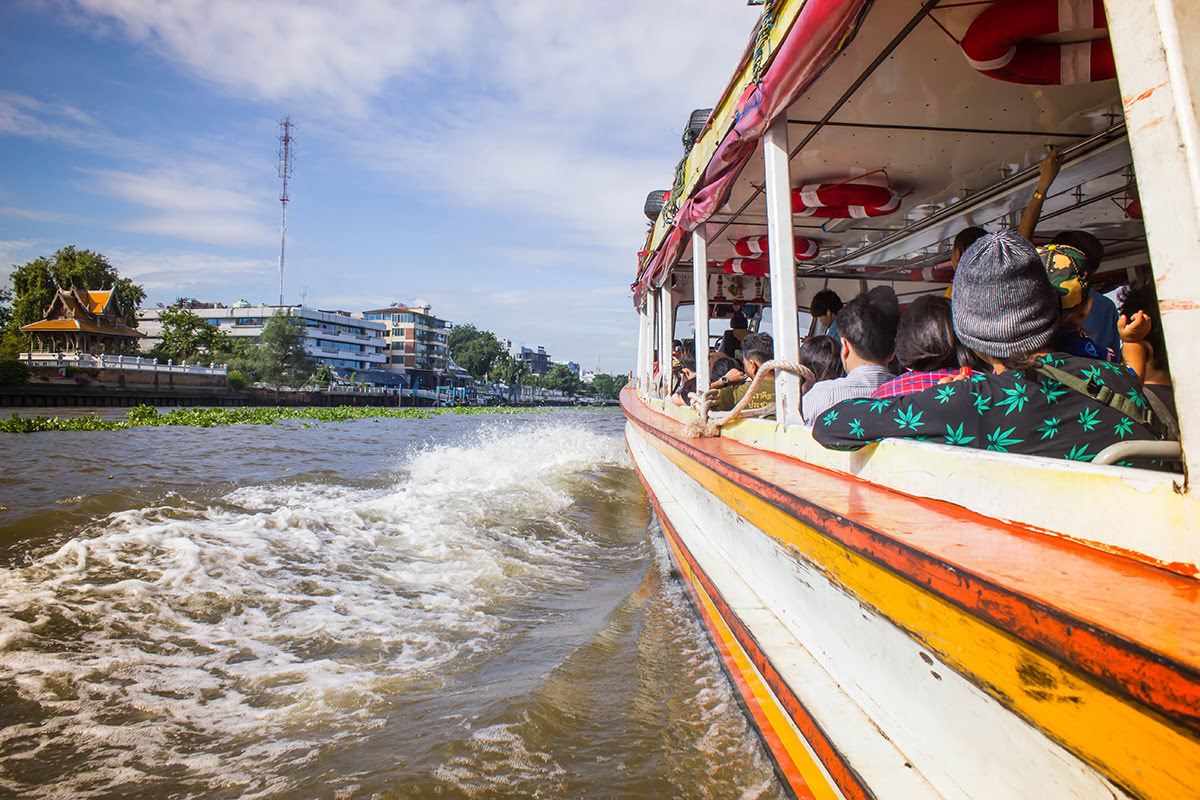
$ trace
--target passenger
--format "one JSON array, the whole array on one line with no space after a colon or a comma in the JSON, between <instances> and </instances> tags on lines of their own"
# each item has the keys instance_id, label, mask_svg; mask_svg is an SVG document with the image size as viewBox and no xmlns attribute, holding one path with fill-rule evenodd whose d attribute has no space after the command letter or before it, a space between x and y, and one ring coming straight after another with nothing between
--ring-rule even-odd
<instances>
[{"instance_id":1,"label":"passenger","mask_svg":"<svg viewBox=\"0 0 1200 800\"><path fill-rule=\"evenodd\" d=\"M1101 349L1106 348L1117 353L1121 353L1121 341L1117 325L1118 314L1114 302L1093 289L1089 288L1089 296L1092 301L1091 308L1080 326L1091 335ZM1093 235L1084 231L1065 231L1052 238L1052 244L1071 246L1082 252L1085 257L1084 267L1089 287L1093 284L1104 255L1103 244Z\"/></svg>"},{"instance_id":2,"label":"passenger","mask_svg":"<svg viewBox=\"0 0 1200 800\"><path fill-rule=\"evenodd\" d=\"M743 382L747 378L735 360L725 355L719 350L710 355L710 372L711 380L709 389L721 389L731 386L735 386Z\"/></svg>"},{"instance_id":3,"label":"passenger","mask_svg":"<svg viewBox=\"0 0 1200 800\"><path fill-rule=\"evenodd\" d=\"M989 368L958 340L954 332L950 299L939 295L925 295L918 298L911 304L899 323L895 344L896 356L905 373L880 387L872 394L871 398L887 398L916 393L937 385L944 380L960 376L969 376L973 369L982 371Z\"/></svg>"},{"instance_id":4,"label":"passenger","mask_svg":"<svg viewBox=\"0 0 1200 800\"><path fill-rule=\"evenodd\" d=\"M800 344L798 358L798 362L810 369L818 382L839 378L845 375L841 359L841 342L828 336L809 336Z\"/></svg>"},{"instance_id":5,"label":"passenger","mask_svg":"<svg viewBox=\"0 0 1200 800\"><path fill-rule=\"evenodd\" d=\"M1071 246L1051 244L1038 249L1061 305L1060 329L1054 341L1055 350L1073 355L1105 361L1116 364L1121 363L1121 355L1112 349L1101 347L1082 326L1094 301L1091 295L1088 274L1084 265L1086 257L1083 252Z\"/></svg>"},{"instance_id":6,"label":"passenger","mask_svg":"<svg viewBox=\"0 0 1200 800\"><path fill-rule=\"evenodd\" d=\"M1123 341L1123 353L1126 364L1138 375L1147 398L1173 438L1178 437L1178 427L1172 383L1156 293L1152 281L1129 287L1122 300L1119 324Z\"/></svg>"},{"instance_id":7,"label":"passenger","mask_svg":"<svg viewBox=\"0 0 1200 800\"><path fill-rule=\"evenodd\" d=\"M736 311L730 318L730 328L724 332L719 350L727 356L735 359L740 357L744 338L749 334L747 317L740 311Z\"/></svg>"},{"instance_id":8,"label":"passenger","mask_svg":"<svg viewBox=\"0 0 1200 800\"><path fill-rule=\"evenodd\" d=\"M846 373L845 377L818 382L802 397L802 418L807 425L812 425L817 418L835 403L851 398L867 398L874 391L893 377L886 366L893 356L898 317L888 304L881 304L878 298L862 293L841 309L836 320L840 334L840 354Z\"/></svg>"},{"instance_id":9,"label":"passenger","mask_svg":"<svg viewBox=\"0 0 1200 800\"><path fill-rule=\"evenodd\" d=\"M1050 189L1061 168L1061 156L1056 148L1051 148L1041 162L1039 166L1039 181L1025 210L1018 227L1018 233L1028 241L1032 241L1041 213L1043 204Z\"/></svg>"},{"instance_id":10,"label":"passenger","mask_svg":"<svg viewBox=\"0 0 1200 800\"><path fill-rule=\"evenodd\" d=\"M712 406L714 410L730 411L742 400L762 366L773 358L773 342L768 334L753 334L743 339L743 356L744 370L749 379L737 385L722 388ZM775 403L775 387L773 374L767 373L746 406L747 409L763 408Z\"/></svg>"},{"instance_id":11,"label":"passenger","mask_svg":"<svg viewBox=\"0 0 1200 800\"><path fill-rule=\"evenodd\" d=\"M670 401L677 406L689 406L691 396L696 390L695 357L685 352L680 357L681 380L679 386L671 396Z\"/></svg>"},{"instance_id":12,"label":"passenger","mask_svg":"<svg viewBox=\"0 0 1200 800\"><path fill-rule=\"evenodd\" d=\"M950 261L952 268L957 268L963 253L980 238L987 234L986 230L980 227L975 226L971 226L960 231L956 236L952 245Z\"/></svg>"},{"instance_id":13,"label":"passenger","mask_svg":"<svg viewBox=\"0 0 1200 800\"><path fill-rule=\"evenodd\" d=\"M836 324L836 317L844 305L840 297L832 290L826 289L815 293L810 304L810 315L825 327L824 335L837 340L839 336Z\"/></svg>"},{"instance_id":14,"label":"passenger","mask_svg":"<svg viewBox=\"0 0 1200 800\"><path fill-rule=\"evenodd\" d=\"M850 400L830 408L813 427L814 438L829 448L851 450L886 437L909 438L981 449L1089 461L1107 446L1121 441L1158 439L1157 426L1147 411L1147 402L1132 372L1121 367L1051 350L1060 314L1058 296L1034 247L1014 231L986 235L965 253L955 277L952 310L957 338L992 366L994 374L982 373L902 398ZM1102 403L1092 392L1107 398Z\"/></svg>"},{"instance_id":15,"label":"passenger","mask_svg":"<svg viewBox=\"0 0 1200 800\"><path fill-rule=\"evenodd\" d=\"M1121 342L1117 326L1117 311L1114 303L1103 295L1089 288L1092 305L1081 327L1091 335L1101 350L1107 349L1117 353L1121 353ZM1032 241L1046 195L1059 171L1061 161L1058 151L1052 148L1041 163L1039 182L1023 215L1017 231L1026 239ZM1071 246L1082 252L1086 258L1085 268L1089 286L1093 284L1104 255L1103 245L1095 236L1084 231L1073 230L1060 232L1051 240L1051 244Z\"/></svg>"}]
</instances>

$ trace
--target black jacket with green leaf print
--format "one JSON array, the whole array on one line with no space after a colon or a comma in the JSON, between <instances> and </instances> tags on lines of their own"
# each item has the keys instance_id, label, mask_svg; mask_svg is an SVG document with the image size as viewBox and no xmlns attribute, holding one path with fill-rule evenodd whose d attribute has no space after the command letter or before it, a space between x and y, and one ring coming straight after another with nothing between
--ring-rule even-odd
<instances>
[{"instance_id":1,"label":"black jacket with green leaf print","mask_svg":"<svg viewBox=\"0 0 1200 800\"><path fill-rule=\"evenodd\" d=\"M813 425L813 437L827 448L853 450L883 438L906 438L996 451L1089 461L1107 446L1125 440L1152 440L1157 438L1150 429L1117 410L1045 376L1006 371L998 375L975 373L969 378L905 396L882 400L854 399L836 404ZM1126 367L1056 352L1039 360L1130 398L1141 409L1148 405L1134 375Z\"/></svg>"}]
</instances>

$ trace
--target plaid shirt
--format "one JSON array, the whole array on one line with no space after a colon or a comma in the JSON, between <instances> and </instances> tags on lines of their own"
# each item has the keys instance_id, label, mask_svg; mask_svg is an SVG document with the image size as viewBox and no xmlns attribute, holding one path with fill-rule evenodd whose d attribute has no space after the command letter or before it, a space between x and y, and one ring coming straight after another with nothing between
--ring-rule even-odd
<instances>
[{"instance_id":1,"label":"plaid shirt","mask_svg":"<svg viewBox=\"0 0 1200 800\"><path fill-rule=\"evenodd\" d=\"M892 380L878 388L870 397L874 399L882 399L913 394L938 385L940 380L962 374L970 375L969 368L955 370L946 369L928 372L908 372Z\"/></svg>"}]
</instances>

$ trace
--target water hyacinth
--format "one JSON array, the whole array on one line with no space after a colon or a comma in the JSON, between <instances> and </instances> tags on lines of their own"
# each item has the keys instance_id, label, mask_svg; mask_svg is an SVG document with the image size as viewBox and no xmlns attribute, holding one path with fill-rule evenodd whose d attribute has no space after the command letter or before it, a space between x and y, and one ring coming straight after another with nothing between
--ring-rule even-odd
<instances>
[{"instance_id":1,"label":"water hyacinth","mask_svg":"<svg viewBox=\"0 0 1200 800\"><path fill-rule=\"evenodd\" d=\"M443 414L507 414L521 412L540 412L546 410L510 407L479 407L417 408L356 407L350 406L285 408L277 407L186 408L161 413L155 407L140 405L128 410L125 419L103 419L95 417L62 418L43 416L23 417L14 412L10 419L0 419L0 433L28 433L44 431L106 431L148 426L175 426L212 427L240 424L274 425L281 420L313 420L321 422L342 422L359 419L378 418L424 419Z\"/></svg>"}]
</instances>

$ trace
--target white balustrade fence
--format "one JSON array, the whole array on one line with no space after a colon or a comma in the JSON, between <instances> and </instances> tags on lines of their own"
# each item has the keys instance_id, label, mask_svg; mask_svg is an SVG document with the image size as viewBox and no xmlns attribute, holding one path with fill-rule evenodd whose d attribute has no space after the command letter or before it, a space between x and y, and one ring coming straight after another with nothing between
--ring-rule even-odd
<instances>
[{"instance_id":1,"label":"white balustrade fence","mask_svg":"<svg viewBox=\"0 0 1200 800\"><path fill-rule=\"evenodd\" d=\"M126 355L96 355L86 354L24 353L19 358L33 367L101 369L210 376L224 376L228 373L226 365L192 365L168 363L163 365L153 359Z\"/></svg>"}]
</instances>

